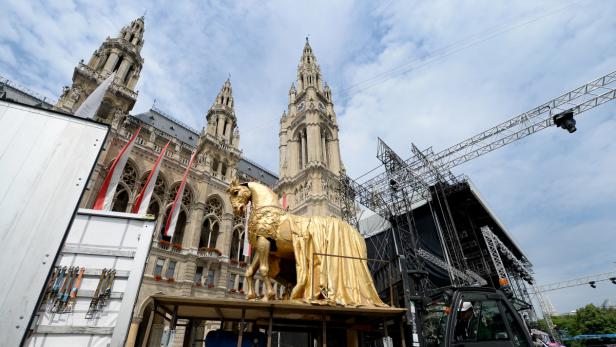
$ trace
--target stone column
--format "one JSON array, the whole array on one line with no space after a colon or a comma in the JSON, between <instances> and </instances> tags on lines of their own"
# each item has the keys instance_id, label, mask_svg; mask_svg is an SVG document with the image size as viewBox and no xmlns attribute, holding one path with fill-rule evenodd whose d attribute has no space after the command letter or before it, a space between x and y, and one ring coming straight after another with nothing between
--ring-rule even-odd
<instances>
[{"instance_id":1,"label":"stone column","mask_svg":"<svg viewBox=\"0 0 616 347\"><path fill-rule=\"evenodd\" d=\"M120 81L124 81L126 73L128 72L129 66L132 63L126 59L124 60L123 60L120 66L117 71L117 79Z\"/></svg>"},{"instance_id":2,"label":"stone column","mask_svg":"<svg viewBox=\"0 0 616 347\"><path fill-rule=\"evenodd\" d=\"M203 203L199 201L200 202L193 203L193 207L189 215L182 242L183 248L195 251L198 247L199 238L202 224L205 207Z\"/></svg>"},{"instance_id":3,"label":"stone column","mask_svg":"<svg viewBox=\"0 0 616 347\"><path fill-rule=\"evenodd\" d=\"M305 130L300 133L301 145L301 166L298 171L301 171L306 165L306 132Z\"/></svg>"},{"instance_id":4,"label":"stone column","mask_svg":"<svg viewBox=\"0 0 616 347\"><path fill-rule=\"evenodd\" d=\"M324 134L321 134L321 138L322 146L321 145L322 151L322 161L325 166L328 166L327 149L327 145L326 138Z\"/></svg>"},{"instance_id":5,"label":"stone column","mask_svg":"<svg viewBox=\"0 0 616 347\"><path fill-rule=\"evenodd\" d=\"M288 177L294 177L299 170L300 163L301 157L298 157L299 147L298 141L294 140L289 142L288 155L287 159L288 161L287 166L288 164Z\"/></svg>"},{"instance_id":6,"label":"stone column","mask_svg":"<svg viewBox=\"0 0 616 347\"><path fill-rule=\"evenodd\" d=\"M228 122L225 129L225 138L230 142L231 142L232 134L231 128L232 124L232 122Z\"/></svg>"},{"instance_id":7,"label":"stone column","mask_svg":"<svg viewBox=\"0 0 616 347\"><path fill-rule=\"evenodd\" d=\"M216 248L220 250L222 254L222 256L228 259L229 258L230 244L232 238L233 216L231 213L224 213L221 219L220 223L219 234L218 239L216 243ZM228 276L229 275L228 268L228 263L222 263L218 280L218 287L226 288Z\"/></svg>"},{"instance_id":8,"label":"stone column","mask_svg":"<svg viewBox=\"0 0 616 347\"><path fill-rule=\"evenodd\" d=\"M116 63L119 58L118 53L113 51L111 52L110 52L109 56L106 62L104 68L103 66L103 71L110 72L111 72Z\"/></svg>"},{"instance_id":9,"label":"stone column","mask_svg":"<svg viewBox=\"0 0 616 347\"><path fill-rule=\"evenodd\" d=\"M221 219L220 223L219 234L218 239L216 243L216 247L221 251L224 256L229 256L230 244L232 237L233 219L233 215L230 213L224 213Z\"/></svg>"},{"instance_id":10,"label":"stone column","mask_svg":"<svg viewBox=\"0 0 616 347\"><path fill-rule=\"evenodd\" d=\"M218 122L217 135L222 137L223 135L224 123L225 117L222 115L218 115Z\"/></svg>"},{"instance_id":11,"label":"stone column","mask_svg":"<svg viewBox=\"0 0 616 347\"><path fill-rule=\"evenodd\" d=\"M284 177L288 176L288 172L289 168L288 167L289 163L287 161L287 140L286 131L281 131L279 137L280 144L279 147L279 167L280 177Z\"/></svg>"},{"instance_id":12,"label":"stone column","mask_svg":"<svg viewBox=\"0 0 616 347\"><path fill-rule=\"evenodd\" d=\"M338 141L336 138L335 140L329 141L330 165L331 170L337 175L340 171L340 157Z\"/></svg>"},{"instance_id":13,"label":"stone column","mask_svg":"<svg viewBox=\"0 0 616 347\"><path fill-rule=\"evenodd\" d=\"M308 158L308 162L319 161L321 156L320 143L320 132L318 124L311 124L307 126L307 136Z\"/></svg>"}]
</instances>

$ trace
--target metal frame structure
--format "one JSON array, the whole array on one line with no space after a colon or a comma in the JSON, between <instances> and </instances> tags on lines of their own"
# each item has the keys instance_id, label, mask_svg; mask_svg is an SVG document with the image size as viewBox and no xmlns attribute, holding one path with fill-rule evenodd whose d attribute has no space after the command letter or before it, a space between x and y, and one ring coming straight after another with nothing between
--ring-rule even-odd
<instances>
[{"instance_id":1,"label":"metal frame structure","mask_svg":"<svg viewBox=\"0 0 616 347\"><path fill-rule=\"evenodd\" d=\"M434 154L431 148L422 152L415 145L411 145L412 157L404 161L383 140L378 139L377 156L386 171L360 183L343 174L340 175L339 191L342 207L342 217L353 225L358 226L354 203L358 202L388 220L392 223L392 233L396 254L406 256L411 266L421 269L421 259L435 260L419 249L412 214L413 208L424 203L429 204L441 241L446 265L452 284L461 285L470 280L463 273L468 270L444 191L444 187L451 186L458 182L449 169L554 125L556 119L565 115L571 118L616 98L616 70L592 81L446 149ZM533 278L529 263L519 259L488 229L482 232L500 278L508 278L514 291L530 304L530 297L523 280L533 285ZM499 254L499 250L513 265L516 273L508 277ZM438 209L443 223L442 227L432 204ZM558 339L551 323L547 322L553 337ZM386 245L377 245L376 249L381 252L387 249ZM545 301L540 299L541 311L546 312ZM400 264L401 275L404 270Z\"/></svg>"},{"instance_id":2,"label":"metal frame structure","mask_svg":"<svg viewBox=\"0 0 616 347\"><path fill-rule=\"evenodd\" d=\"M570 111L575 116L616 98L616 70L579 87L487 130L473 136L437 153L429 149L425 153L412 146L414 156L404 161L379 138L377 157L385 167L385 171L361 183L354 180L344 174L340 175L339 189L343 208L343 218L357 225L348 211L354 211L355 200L385 218L387 206L396 207L390 193L389 183L392 177L403 176L407 178L403 183L412 184L414 188L422 187L427 188L443 178L455 179L447 170L554 125L554 116ZM426 193L421 192L410 197L410 205L423 201Z\"/></svg>"},{"instance_id":3,"label":"metal frame structure","mask_svg":"<svg viewBox=\"0 0 616 347\"><path fill-rule=\"evenodd\" d=\"M596 274L565 281L547 284L545 285L534 287L534 291L533 294L540 293L545 293L545 292L558 290L566 288L584 285L589 285L591 281L595 283L605 281L612 281L612 283L616 284L616 272L606 272L604 273Z\"/></svg>"}]
</instances>

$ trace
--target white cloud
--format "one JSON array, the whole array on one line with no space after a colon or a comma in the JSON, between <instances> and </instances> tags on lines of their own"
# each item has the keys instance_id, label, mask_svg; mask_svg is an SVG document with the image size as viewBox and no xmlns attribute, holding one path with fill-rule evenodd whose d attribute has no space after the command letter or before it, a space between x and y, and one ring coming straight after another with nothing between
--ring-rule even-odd
<instances>
[{"instance_id":1,"label":"white cloud","mask_svg":"<svg viewBox=\"0 0 616 347\"><path fill-rule=\"evenodd\" d=\"M205 113L230 72L243 149L246 156L277 172L278 120L287 105L287 91L294 80L305 37L308 33L325 79L332 87L341 133L342 156L349 175L355 177L378 164L375 158L377 136L384 139L403 156L410 155L410 143L440 150L614 69L616 56L613 38L616 28L612 19L616 4L606 1L563 3L559 1L540 2L511 1L506 4L485 0L453 3L449 1L411 2L393 0L385 3L343 1L302 3L281 1L205 2L148 3L120 2L44 2L2 1L0 5L8 14L0 24L0 74L49 96L58 96L63 85L69 84L74 66L81 58L86 60L107 36L112 36L147 9L143 69L138 85L139 97L133 112L148 110L155 97L159 106L195 128L203 127ZM544 283L614 268L610 245L615 244L613 209L616 190L612 173L616 167L616 148L610 141L615 130L613 105L605 105L578 119L578 132L570 135L559 129L550 129L455 169L469 174L497 214L535 263L538 280ZM554 292L551 299L559 310L569 310L593 300L597 303L614 292L577 289L572 292Z\"/></svg>"}]
</instances>

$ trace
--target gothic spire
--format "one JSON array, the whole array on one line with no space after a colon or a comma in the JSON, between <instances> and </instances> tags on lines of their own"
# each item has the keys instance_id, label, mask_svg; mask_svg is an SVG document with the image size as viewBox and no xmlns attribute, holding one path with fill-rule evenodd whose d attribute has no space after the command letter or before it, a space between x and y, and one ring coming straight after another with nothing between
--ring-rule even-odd
<instances>
[{"instance_id":1,"label":"gothic spire","mask_svg":"<svg viewBox=\"0 0 616 347\"><path fill-rule=\"evenodd\" d=\"M300 93L304 91L309 87L316 87L317 91L322 91L322 84L320 72L320 69L307 37L306 42L304 47L297 74L298 82L298 92Z\"/></svg>"},{"instance_id":2,"label":"gothic spire","mask_svg":"<svg viewBox=\"0 0 616 347\"><path fill-rule=\"evenodd\" d=\"M232 92L232 88L231 83L229 78L227 78L216 98L213 107L230 107L233 113L234 102Z\"/></svg>"}]
</instances>

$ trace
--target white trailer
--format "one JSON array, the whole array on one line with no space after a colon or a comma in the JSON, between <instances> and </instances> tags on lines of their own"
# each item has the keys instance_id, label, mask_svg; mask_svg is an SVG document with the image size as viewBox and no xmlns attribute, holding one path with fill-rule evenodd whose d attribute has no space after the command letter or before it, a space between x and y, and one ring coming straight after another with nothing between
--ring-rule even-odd
<instances>
[{"instance_id":1,"label":"white trailer","mask_svg":"<svg viewBox=\"0 0 616 347\"><path fill-rule=\"evenodd\" d=\"M79 202L107 135L109 126L103 124L48 110L40 109L0 99L0 201L0 237L4 251L0 253L0 329L2 333L1 346L17 346L24 341L28 326L46 279L75 213Z\"/></svg>"}]
</instances>

